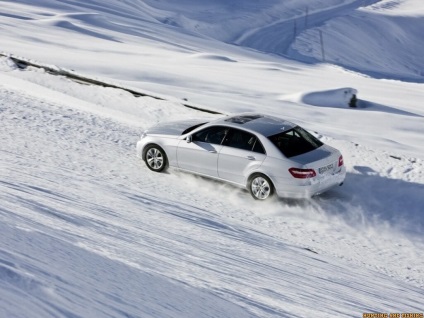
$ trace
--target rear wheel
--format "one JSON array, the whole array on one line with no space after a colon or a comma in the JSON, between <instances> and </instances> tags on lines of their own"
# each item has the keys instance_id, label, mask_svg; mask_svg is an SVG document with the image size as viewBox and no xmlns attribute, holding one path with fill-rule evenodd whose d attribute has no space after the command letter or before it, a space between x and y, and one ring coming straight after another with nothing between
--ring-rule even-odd
<instances>
[{"instance_id":1,"label":"rear wheel","mask_svg":"<svg viewBox=\"0 0 424 318\"><path fill-rule=\"evenodd\" d=\"M264 175L262 174L253 174L249 180L248 187L249 191L254 199L259 200L265 200L273 196L274 192L274 188L272 183L270 179Z\"/></svg>"},{"instance_id":2,"label":"rear wheel","mask_svg":"<svg viewBox=\"0 0 424 318\"><path fill-rule=\"evenodd\" d=\"M163 149L160 147L156 145L151 145L147 147L145 154L145 162L148 168L153 171L158 172L160 172L164 170L167 164L167 158L165 153Z\"/></svg>"}]
</instances>

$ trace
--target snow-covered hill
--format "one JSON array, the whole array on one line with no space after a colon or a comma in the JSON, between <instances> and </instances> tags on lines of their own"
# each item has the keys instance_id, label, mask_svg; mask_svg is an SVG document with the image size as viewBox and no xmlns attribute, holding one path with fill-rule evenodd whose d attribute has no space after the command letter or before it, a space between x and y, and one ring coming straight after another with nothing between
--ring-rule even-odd
<instances>
[{"instance_id":1,"label":"snow-covered hill","mask_svg":"<svg viewBox=\"0 0 424 318\"><path fill-rule=\"evenodd\" d=\"M201 115L180 105L143 98L104 88L88 87L49 75L15 70L1 76L2 157L1 192L2 229L1 270L2 309L5 317L87 316L117 317L127 315L135 317L287 317L330 316L337 312L340 317L368 311L419 311L422 305L423 263L419 255L422 246L423 165L421 160L393 159L389 154L364 148L345 141L325 140L342 148L347 158L349 174L346 186L309 202L276 201L268 204L253 204L249 195L234 188L171 171L170 174L152 174L134 155L134 144L141 130L152 122L178 117L192 117ZM36 78L61 88L62 93L18 78L23 76ZM116 103L126 107L117 110ZM408 297L399 297L407 290Z\"/></svg>"},{"instance_id":2,"label":"snow-covered hill","mask_svg":"<svg viewBox=\"0 0 424 318\"><path fill-rule=\"evenodd\" d=\"M424 92L420 77L422 43L419 31L424 6L418 0L374 1L323 0L317 1L262 1L259 5L244 1L180 1L177 7L173 1L17 1L3 1L0 10L2 51L100 79L169 96L170 101L134 96L122 90L87 85L31 67L20 69L10 59L0 56L0 317L360 317L363 312L424 312L423 214L424 210ZM159 121L199 117L217 117L182 106L182 98L223 113L251 110L283 116L300 124L343 152L348 173L344 186L308 201L275 200L264 204L253 202L247 192L225 185L173 171L165 174L153 174L135 156L135 144L142 130ZM391 36L379 36L379 45L357 42L360 48L345 55L346 61L336 61L337 55L351 51L351 43L336 40L343 34L359 36L371 21L384 34L388 20L401 23L404 47L393 44ZM342 86L358 89L359 107L352 110L329 95ZM338 65L317 63L319 48L313 33L323 31L329 61ZM277 26L293 28L293 21L297 21L297 38L272 41ZM316 59L310 65L286 58L299 56ZM340 67L344 65L370 75L365 76ZM380 77L405 78L408 82L384 80ZM366 54L370 64L362 63L361 54ZM373 59L381 53L380 66ZM379 14L379 19L372 19L367 14ZM369 64L381 69L376 74ZM286 52L275 51L284 45ZM309 22L305 23L306 6Z\"/></svg>"}]
</instances>

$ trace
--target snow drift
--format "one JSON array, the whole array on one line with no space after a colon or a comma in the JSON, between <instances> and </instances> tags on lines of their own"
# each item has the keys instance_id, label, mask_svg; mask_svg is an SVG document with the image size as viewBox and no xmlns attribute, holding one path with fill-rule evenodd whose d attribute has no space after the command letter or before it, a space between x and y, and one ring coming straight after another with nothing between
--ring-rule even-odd
<instances>
[{"instance_id":1,"label":"snow drift","mask_svg":"<svg viewBox=\"0 0 424 318\"><path fill-rule=\"evenodd\" d=\"M340 88L338 89L327 90L316 92L305 92L286 96L282 95L279 99L294 102L301 103L318 106L329 107L338 107L342 108L349 107L356 107L356 101L358 93L356 89L352 88Z\"/></svg>"}]
</instances>

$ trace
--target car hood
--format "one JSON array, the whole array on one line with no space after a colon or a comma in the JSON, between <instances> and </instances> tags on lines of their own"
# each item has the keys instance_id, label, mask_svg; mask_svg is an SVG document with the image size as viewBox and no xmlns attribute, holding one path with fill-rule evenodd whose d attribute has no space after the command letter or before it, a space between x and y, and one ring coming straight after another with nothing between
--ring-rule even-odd
<instances>
[{"instance_id":1,"label":"car hood","mask_svg":"<svg viewBox=\"0 0 424 318\"><path fill-rule=\"evenodd\" d=\"M188 120L176 121L160 123L152 127L145 131L145 133L150 134L171 135L176 136L180 136L187 129L191 127L202 123L206 123L207 121L206 120L196 119L197 120L192 119Z\"/></svg>"}]
</instances>

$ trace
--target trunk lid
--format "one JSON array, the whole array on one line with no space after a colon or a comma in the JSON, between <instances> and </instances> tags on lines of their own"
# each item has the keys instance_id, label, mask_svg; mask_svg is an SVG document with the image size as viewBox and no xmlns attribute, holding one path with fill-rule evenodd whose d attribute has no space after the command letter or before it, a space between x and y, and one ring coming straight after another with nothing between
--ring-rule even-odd
<instances>
[{"instance_id":1,"label":"trunk lid","mask_svg":"<svg viewBox=\"0 0 424 318\"><path fill-rule=\"evenodd\" d=\"M292 160L300 164L305 168L310 169L314 169L318 178L327 175L334 174L340 169L339 164L339 160L341 153L337 150L327 145L324 145L314 150L298 156L290 158Z\"/></svg>"}]
</instances>

